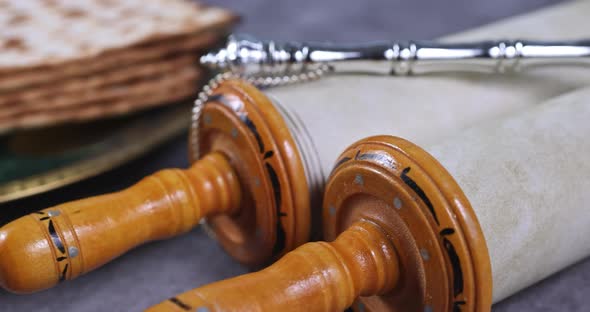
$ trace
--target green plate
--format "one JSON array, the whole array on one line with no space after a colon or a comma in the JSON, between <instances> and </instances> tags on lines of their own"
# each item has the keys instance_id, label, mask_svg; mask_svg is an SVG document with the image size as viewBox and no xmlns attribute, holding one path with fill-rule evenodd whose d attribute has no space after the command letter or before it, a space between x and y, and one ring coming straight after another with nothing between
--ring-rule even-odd
<instances>
[{"instance_id":1,"label":"green plate","mask_svg":"<svg viewBox=\"0 0 590 312\"><path fill-rule=\"evenodd\" d=\"M45 192L104 172L133 159L149 151L158 145L188 129L190 118L190 104L184 103L124 117L79 124L74 124L16 132L0 136L0 203L9 201Z\"/></svg>"}]
</instances>

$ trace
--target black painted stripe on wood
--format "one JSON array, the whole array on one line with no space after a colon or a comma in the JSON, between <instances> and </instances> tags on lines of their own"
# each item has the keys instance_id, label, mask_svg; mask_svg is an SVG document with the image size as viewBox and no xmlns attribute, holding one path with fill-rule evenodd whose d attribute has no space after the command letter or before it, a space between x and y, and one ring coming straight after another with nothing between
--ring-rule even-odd
<instances>
[{"instance_id":1,"label":"black painted stripe on wood","mask_svg":"<svg viewBox=\"0 0 590 312\"><path fill-rule=\"evenodd\" d=\"M463 292L464 288L464 280L461 266L459 257L453 244L445 237L455 233L454 229L446 228L441 231L440 235L443 236L443 244L447 252L449 258L453 269L453 288L455 297Z\"/></svg>"},{"instance_id":2,"label":"black painted stripe on wood","mask_svg":"<svg viewBox=\"0 0 590 312\"><path fill-rule=\"evenodd\" d=\"M192 309L189 305L183 302L177 298L175 297L171 298L170 297L169 301L176 305L184 310L189 311Z\"/></svg>"},{"instance_id":3,"label":"black painted stripe on wood","mask_svg":"<svg viewBox=\"0 0 590 312\"><path fill-rule=\"evenodd\" d=\"M62 282L66 280L66 276L69 264L66 264L59 278L59 282Z\"/></svg>"},{"instance_id":4,"label":"black painted stripe on wood","mask_svg":"<svg viewBox=\"0 0 590 312\"><path fill-rule=\"evenodd\" d=\"M440 224L435 211L432 203L426 194L414 180L410 178L407 174L408 174L412 168L408 167L403 169L401 174L401 178L405 184L409 186L422 200L424 202L431 213L437 225L441 225Z\"/></svg>"},{"instance_id":5,"label":"black painted stripe on wood","mask_svg":"<svg viewBox=\"0 0 590 312\"><path fill-rule=\"evenodd\" d=\"M61 251L62 254L65 254L65 248L59 236L56 232L53 222L53 220L51 220L49 221L48 230L53 242L57 248Z\"/></svg>"},{"instance_id":6,"label":"black painted stripe on wood","mask_svg":"<svg viewBox=\"0 0 590 312\"><path fill-rule=\"evenodd\" d=\"M257 128L253 122L246 116L243 121L249 129L254 136L258 144L260 154L264 153L265 147L264 149L264 144L260 135Z\"/></svg>"},{"instance_id":7,"label":"black painted stripe on wood","mask_svg":"<svg viewBox=\"0 0 590 312\"><path fill-rule=\"evenodd\" d=\"M265 163L273 189L274 197L275 197L276 211L278 217L277 220L277 239L274 247L273 248L273 253L276 254L281 253L284 249L286 245L286 233L283 227L280 218L287 215L281 211L282 197L280 186L280 182L277 174L273 167L269 163Z\"/></svg>"},{"instance_id":8,"label":"black painted stripe on wood","mask_svg":"<svg viewBox=\"0 0 590 312\"><path fill-rule=\"evenodd\" d=\"M348 157L344 157L338 161L334 166L332 170L332 172L340 166L345 163L352 159L353 158Z\"/></svg>"}]
</instances>

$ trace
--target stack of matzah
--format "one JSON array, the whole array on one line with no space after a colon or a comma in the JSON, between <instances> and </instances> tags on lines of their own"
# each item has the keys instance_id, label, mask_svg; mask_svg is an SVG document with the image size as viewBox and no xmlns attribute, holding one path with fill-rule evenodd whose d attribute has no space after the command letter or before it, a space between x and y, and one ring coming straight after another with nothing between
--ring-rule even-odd
<instances>
[{"instance_id":1,"label":"stack of matzah","mask_svg":"<svg viewBox=\"0 0 590 312\"><path fill-rule=\"evenodd\" d=\"M236 19L227 11L181 0L0 0L0 132L11 129L41 126L64 122L79 121L120 114L177 101L194 95L202 75L197 65L198 55L221 39Z\"/></svg>"}]
</instances>

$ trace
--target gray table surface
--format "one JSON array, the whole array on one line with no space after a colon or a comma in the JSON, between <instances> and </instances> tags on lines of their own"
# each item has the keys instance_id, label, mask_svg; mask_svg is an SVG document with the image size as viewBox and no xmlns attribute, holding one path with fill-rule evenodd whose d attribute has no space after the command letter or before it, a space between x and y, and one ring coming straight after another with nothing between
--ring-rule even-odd
<instances>
[{"instance_id":1,"label":"gray table surface","mask_svg":"<svg viewBox=\"0 0 590 312\"><path fill-rule=\"evenodd\" d=\"M342 41L390 39L429 39L481 25L506 17L531 11L538 8L560 2L547 0L468 0L430 1L426 0L354 1L335 0L323 1L301 0L293 1L253 0L219 0L208 2L231 8L245 17L239 30L263 37L275 38ZM18 296L0 290L0 311L140 311L173 295L194 287L247 272L222 251L219 246L198 228L189 234L169 240L144 245L90 274L46 291L26 296ZM65 201L115 190L130 185L145 175L165 167L183 167L187 165L186 137L182 136L171 141L145 156L105 174L50 193L0 206L0 218L5 220L22 213L39 209ZM587 259L495 305L494 311L588 311L590 302L590 259Z\"/></svg>"}]
</instances>

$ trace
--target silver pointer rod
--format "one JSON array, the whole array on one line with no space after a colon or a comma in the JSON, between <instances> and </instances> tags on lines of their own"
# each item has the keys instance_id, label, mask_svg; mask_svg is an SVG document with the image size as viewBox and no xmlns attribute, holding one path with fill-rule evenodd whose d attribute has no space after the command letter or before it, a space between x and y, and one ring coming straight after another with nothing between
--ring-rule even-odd
<instances>
[{"instance_id":1,"label":"silver pointer rod","mask_svg":"<svg viewBox=\"0 0 590 312\"><path fill-rule=\"evenodd\" d=\"M284 42L269 40L259 40L247 35L230 35L224 46L201 57L201 63L209 68L220 71L229 71L247 77L278 77L286 75L295 75L315 70L322 66L336 72L360 72L405 75L445 71L456 72L466 71L503 73L541 66L590 64L590 40L566 41L496 40L460 43L444 43L432 41L383 41L354 44L337 44L322 42Z\"/></svg>"}]
</instances>

